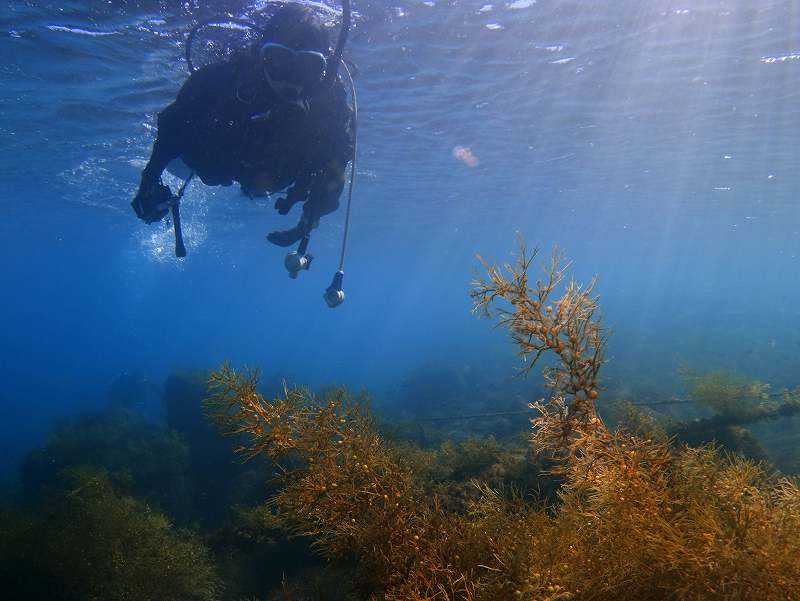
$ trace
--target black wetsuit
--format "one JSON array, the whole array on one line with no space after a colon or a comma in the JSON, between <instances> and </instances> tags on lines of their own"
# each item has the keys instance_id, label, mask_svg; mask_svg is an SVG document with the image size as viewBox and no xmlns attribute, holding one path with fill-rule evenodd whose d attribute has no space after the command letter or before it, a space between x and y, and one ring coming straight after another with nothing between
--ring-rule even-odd
<instances>
[{"instance_id":1,"label":"black wetsuit","mask_svg":"<svg viewBox=\"0 0 800 601\"><path fill-rule=\"evenodd\" d=\"M203 67L192 74L184 84L175 100L158 115L158 133L150 160L142 175L142 189L155 184L170 161L180 157L206 185L229 185L236 180L246 195L253 197L283 190L290 186L286 197L278 201L276 207L283 215L298 201L305 201L301 222L289 238L300 238L322 216L336 210L345 180L345 167L353 155L353 134L352 111L347 103L345 90L340 82L300 106L282 99L266 84L254 58L248 55L240 55L226 62Z\"/></svg>"}]
</instances>

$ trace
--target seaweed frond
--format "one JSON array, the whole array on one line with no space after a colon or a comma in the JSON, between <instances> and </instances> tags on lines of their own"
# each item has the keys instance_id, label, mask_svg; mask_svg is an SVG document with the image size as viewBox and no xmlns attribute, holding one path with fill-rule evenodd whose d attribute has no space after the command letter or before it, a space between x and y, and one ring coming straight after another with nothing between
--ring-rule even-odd
<instances>
[{"instance_id":1,"label":"seaweed frond","mask_svg":"<svg viewBox=\"0 0 800 601\"><path fill-rule=\"evenodd\" d=\"M750 380L724 371L698 372L682 365L677 372L687 389L688 398L712 410L715 414L732 422L750 422L765 418L777 409L777 404L769 398L769 385L763 382Z\"/></svg>"},{"instance_id":2,"label":"seaweed frond","mask_svg":"<svg viewBox=\"0 0 800 601\"><path fill-rule=\"evenodd\" d=\"M314 537L317 547L330 558L355 558L360 598L393 601L490 601L516 599L543 601L769 600L794 598L800 587L800 490L796 481L770 474L763 465L710 447L678 448L653 428L610 432L596 414L595 403L606 344L593 283L586 288L566 279L567 262L554 252L542 278L531 285L527 272L534 257L522 247L517 263L504 274L485 263L488 279L476 282L472 293L475 309L485 314L499 305L500 323L508 327L522 355L534 363L547 352L556 362L544 372L554 398L537 406L542 415L534 421L536 447L554 451L561 478L557 504L532 503L520 495L474 481L475 497L456 511L446 509L437 496L424 494L409 467L436 457L443 463L421 475L433 480L438 473L471 474L496 461L500 450L491 441L444 447L434 453L407 449L392 453L379 437L363 402L338 389L318 398L304 389L285 390L279 397L268 401L257 392L257 373L238 374L226 365L210 379L209 415L227 434L238 438L238 451L244 459L263 454L278 465L279 491L271 498L273 512L293 533ZM785 403L794 408L798 395L787 393Z\"/></svg>"},{"instance_id":3,"label":"seaweed frond","mask_svg":"<svg viewBox=\"0 0 800 601\"><path fill-rule=\"evenodd\" d=\"M436 532L439 512L420 498L410 472L398 465L375 431L374 423L362 400L352 398L342 389L331 389L322 400L303 389L285 390L282 397L267 401L256 390L257 372L237 373L226 364L209 378L210 395L206 403L207 415L229 436L242 437L236 451L245 459L261 454L273 460L278 468L280 489L270 502L292 534L312 537L316 548L329 558L342 558L356 551L361 561L360 576L366 588L397 586L415 572L415 587L428 580L434 585L451 569L435 557L439 550ZM444 580L457 579L448 575Z\"/></svg>"},{"instance_id":4,"label":"seaweed frond","mask_svg":"<svg viewBox=\"0 0 800 601\"><path fill-rule=\"evenodd\" d=\"M545 385L553 391L550 402L530 405L540 411L541 417L535 420L537 442L542 446L571 454L586 436L603 436L606 429L596 412L594 402L599 394L599 371L603 363L607 344L607 334L602 325L597 296L593 296L596 277L586 287L566 277L571 264L556 249L543 267L544 276L532 283L529 272L539 250L528 253L525 243L520 239L518 256L514 265L506 264L503 271L478 257L486 271L486 278L474 280L471 295L475 312L488 317L496 310L498 325L507 327L526 365L522 371L529 371L545 353L552 353L556 359L555 364L544 369Z\"/></svg>"}]
</instances>

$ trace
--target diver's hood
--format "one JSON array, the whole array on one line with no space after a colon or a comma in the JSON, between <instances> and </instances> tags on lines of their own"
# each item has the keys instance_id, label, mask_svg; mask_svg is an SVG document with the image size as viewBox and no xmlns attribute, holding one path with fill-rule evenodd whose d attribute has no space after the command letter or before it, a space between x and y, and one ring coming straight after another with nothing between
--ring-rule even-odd
<instances>
[{"instance_id":1,"label":"diver's hood","mask_svg":"<svg viewBox=\"0 0 800 601\"><path fill-rule=\"evenodd\" d=\"M263 37L263 33L256 23L247 19L223 18L212 18L197 23L189 32L186 43L185 55L189 71L194 72L201 66L225 60L234 53L248 48L258 39ZM351 26L351 9L350 0L341 0L342 10L342 23L336 45L332 53L327 58L327 66L324 78L303 92L305 97L315 96L331 87L338 77L338 70ZM226 37L239 38L235 43L212 43L207 34L203 44L195 44L198 38L202 38L207 30L223 31ZM202 59L201 53L203 48L223 46L218 56Z\"/></svg>"}]
</instances>

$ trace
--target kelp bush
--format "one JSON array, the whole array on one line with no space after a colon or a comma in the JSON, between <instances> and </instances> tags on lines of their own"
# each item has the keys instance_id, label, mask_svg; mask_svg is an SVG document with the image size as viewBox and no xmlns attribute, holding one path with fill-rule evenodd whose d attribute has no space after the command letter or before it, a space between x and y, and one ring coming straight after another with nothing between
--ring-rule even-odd
<instances>
[{"instance_id":1,"label":"kelp bush","mask_svg":"<svg viewBox=\"0 0 800 601\"><path fill-rule=\"evenodd\" d=\"M769 384L755 380L752 380L723 371L701 372L692 369L687 366L681 366L677 372L687 391L688 398L701 406L708 408L716 415L738 421L753 421L764 418L776 410L778 405L769 397Z\"/></svg>"},{"instance_id":2,"label":"kelp bush","mask_svg":"<svg viewBox=\"0 0 800 601\"><path fill-rule=\"evenodd\" d=\"M782 430L790 429L792 418L800 414L800 405L792 391L784 390L779 394L771 394L769 384L724 371L704 372L682 365L677 372L686 389L687 400L691 402L694 410L688 418L680 419L676 414L662 421L663 430L678 441L693 446L711 442L727 450L758 461L770 460L789 473L796 472L796 447L789 438L782 443L774 435ZM756 436L756 430L761 430L763 437ZM634 412L630 411L627 417L631 417Z\"/></svg>"},{"instance_id":3,"label":"kelp bush","mask_svg":"<svg viewBox=\"0 0 800 601\"><path fill-rule=\"evenodd\" d=\"M685 387L685 399L672 398L651 404L671 406L667 413L662 410L654 411L641 405L630 402L630 393L624 397L612 394L599 408L607 421L648 438L672 438L675 444L682 443L695 446L711 443L723 449L757 461L768 461L787 474L800 474L800 456L798 452L800 413L799 389L784 389L777 393L770 392L770 385L738 374L725 371L702 371L684 366L679 367L678 374Z\"/></svg>"},{"instance_id":4,"label":"kelp bush","mask_svg":"<svg viewBox=\"0 0 800 601\"><path fill-rule=\"evenodd\" d=\"M182 525L198 524L207 529L218 527L229 518L231 505L252 502L267 489L263 470L246 470L232 459L229 446L206 420L203 411L203 401L207 393L206 384L209 371L174 371L166 378L162 401L165 424L152 423L135 411L121 407L117 397L123 397L127 405L135 406L135 387L126 383L118 385L124 389L112 396L113 405L96 413L61 422L52 430L43 446L30 452L20 465L18 500L24 505L33 506L51 489L58 486L61 472L85 466L129 476L132 484L130 493L144 499Z\"/></svg>"},{"instance_id":5,"label":"kelp bush","mask_svg":"<svg viewBox=\"0 0 800 601\"><path fill-rule=\"evenodd\" d=\"M51 490L60 486L59 478L62 473L82 466L126 474L132 481L132 492L137 496L142 497L173 516L184 514L191 503L191 483L187 477L188 449L184 441L176 432L163 429L145 420L142 416L126 409L112 408L97 414L62 422L51 432L43 446L30 452L21 464L19 476L20 483L19 500L26 505L35 505Z\"/></svg>"},{"instance_id":6,"label":"kelp bush","mask_svg":"<svg viewBox=\"0 0 800 601\"><path fill-rule=\"evenodd\" d=\"M255 537L244 508L269 494L268 475L259 461L242 467L231 455L230 446L205 419L203 409L208 371L183 371L170 373L163 391L164 424L152 423L128 406L137 408L138 375L133 385L124 378L114 382L119 390L109 395L112 406L93 414L62 421L50 433L42 447L32 450L21 464L17 480L0 507L0 588L8 598L88 599L98 591L96 598L137 598L138 592L127 592L130 585L155 599L167 598L129 582L131 561L138 562L153 581L163 580L163 595L168 596L176 578L186 578L196 560L200 587L204 570L212 569L225 584L223 593L218 586L209 599L239 601L252 591L268 590L295 566L321 563L302 541L286 541L285 532L275 530L266 541L262 522ZM189 562L184 572L174 573L145 566L139 555L143 547L169 536L196 543L212 554L204 559L176 558L154 553L154 561ZM104 516L112 514L128 521L111 530ZM139 541L128 541L129 529L135 527ZM176 598L193 599L188 587ZM67 530L64 523L72 520L80 529ZM110 577L118 581L118 589L106 582ZM114 560L114 571L102 562ZM107 504L108 513L101 512L100 502ZM116 557L99 559L105 552ZM161 543L167 553L170 542Z\"/></svg>"},{"instance_id":7,"label":"kelp bush","mask_svg":"<svg viewBox=\"0 0 800 601\"><path fill-rule=\"evenodd\" d=\"M516 263L503 271L484 262L487 276L475 282L473 297L476 309L486 315L496 311L530 368L542 355L553 359L543 375L552 393L549 401L537 404L532 441L535 451L550 458L561 480L557 503L550 505L498 492L476 481L478 496L467 512L446 510L437 496L426 494L411 470L380 438L362 400L338 388L318 397L303 389L291 389L269 401L257 392L257 372L236 373L228 364L211 376L207 410L212 420L238 441L237 451L243 458L267 457L279 467L278 491L269 501L270 516L292 533L312 537L318 550L333 560L354 560L360 599L458 600L790 599L800 588L800 493L797 482L768 473L763 465L707 447L673 447L668 440L620 430L610 432L595 411L606 340L593 290L566 279L568 264L555 252L546 264L543 276L533 282L530 267L537 253L528 254L523 245Z\"/></svg>"},{"instance_id":8,"label":"kelp bush","mask_svg":"<svg viewBox=\"0 0 800 601\"><path fill-rule=\"evenodd\" d=\"M208 550L196 535L172 527L167 518L144 502L119 492L119 487L106 472L83 468L72 471L61 489L53 491L36 515L3 509L0 515L0 583L5 599L84 601L213 601L219 598L221 585Z\"/></svg>"},{"instance_id":9,"label":"kelp bush","mask_svg":"<svg viewBox=\"0 0 800 601\"><path fill-rule=\"evenodd\" d=\"M498 491L506 498L520 497L535 500L555 500L558 479L546 473L550 465L542 455L537 455L525 436L521 433L517 438L505 440L499 440L492 436L481 438L469 438L460 442L446 441L435 447L422 447L410 441L386 441L393 457L401 467L411 471L416 484L425 496L436 496L442 508L448 511L469 512L470 502L480 499L481 491L473 482L479 482Z\"/></svg>"}]
</instances>

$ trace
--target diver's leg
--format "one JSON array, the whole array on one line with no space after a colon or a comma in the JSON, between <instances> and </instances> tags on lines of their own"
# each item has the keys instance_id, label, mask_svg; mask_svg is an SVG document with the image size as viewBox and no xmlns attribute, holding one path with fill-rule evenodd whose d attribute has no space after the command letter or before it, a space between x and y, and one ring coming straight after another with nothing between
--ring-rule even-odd
<instances>
[{"instance_id":1,"label":"diver's leg","mask_svg":"<svg viewBox=\"0 0 800 601\"><path fill-rule=\"evenodd\" d=\"M318 177L311 188L309 200L305 202L301 218L296 226L288 230L272 232L267 237L270 242L283 247L290 246L310 233L312 229L318 226L320 218L336 210L339 205L339 198L344 186L344 176L340 173L332 173Z\"/></svg>"}]
</instances>

